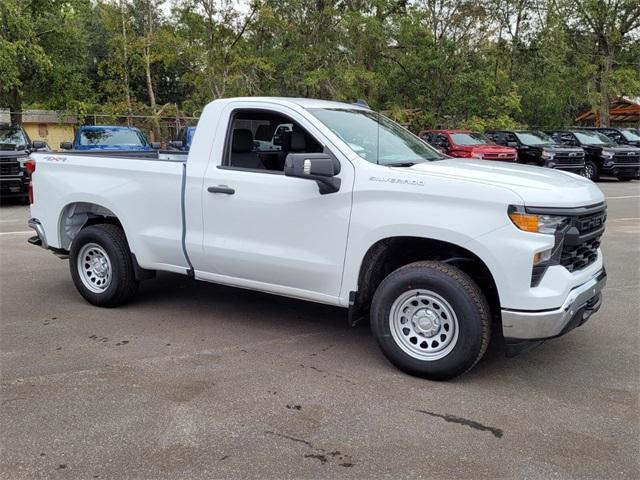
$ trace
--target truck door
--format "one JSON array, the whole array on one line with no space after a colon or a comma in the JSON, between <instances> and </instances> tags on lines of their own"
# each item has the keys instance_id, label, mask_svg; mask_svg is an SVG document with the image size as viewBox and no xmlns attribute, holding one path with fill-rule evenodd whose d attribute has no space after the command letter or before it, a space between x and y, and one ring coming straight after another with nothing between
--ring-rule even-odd
<instances>
[{"instance_id":1,"label":"truck door","mask_svg":"<svg viewBox=\"0 0 640 480\"><path fill-rule=\"evenodd\" d=\"M263 104L242 103L227 106L227 127L221 124L220 133L224 145L217 149L214 144L212 156L204 176L203 193L203 251L193 262L197 277L205 279L293 296L310 298L335 304L340 291L351 207L351 197L354 173L352 164L324 138L319 130L299 113L279 105L266 109ZM284 176L284 161L288 153L317 153L329 151L341 163L341 186L338 192L322 195L315 181ZM255 141L254 136L260 125L276 126L285 123L292 124L291 131L283 132L278 151L261 147L263 142Z\"/></svg>"}]
</instances>

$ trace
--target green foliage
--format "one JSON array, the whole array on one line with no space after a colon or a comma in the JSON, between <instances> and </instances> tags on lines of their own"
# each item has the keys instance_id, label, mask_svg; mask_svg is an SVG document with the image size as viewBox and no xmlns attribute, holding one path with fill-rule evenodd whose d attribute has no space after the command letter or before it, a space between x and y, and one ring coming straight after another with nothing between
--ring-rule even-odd
<instances>
[{"instance_id":1,"label":"green foliage","mask_svg":"<svg viewBox=\"0 0 640 480\"><path fill-rule=\"evenodd\" d=\"M352 101L361 98L416 131L426 127L504 128L517 126L552 127L571 123L581 110L602 105L604 99L621 95L640 96L640 2L636 0L314 0L246 0L243 5L220 0L3 0L0 4L0 104L16 109L22 104L81 112L100 111L118 116L130 111L154 116L180 113L197 114L214 98L247 95L303 96Z\"/></svg>"}]
</instances>

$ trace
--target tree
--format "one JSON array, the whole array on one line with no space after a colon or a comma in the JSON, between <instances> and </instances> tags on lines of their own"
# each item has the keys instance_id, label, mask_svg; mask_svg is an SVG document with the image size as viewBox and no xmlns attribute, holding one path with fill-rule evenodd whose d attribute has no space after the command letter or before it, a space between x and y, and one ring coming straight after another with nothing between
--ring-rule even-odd
<instances>
[{"instance_id":1,"label":"tree","mask_svg":"<svg viewBox=\"0 0 640 480\"><path fill-rule=\"evenodd\" d=\"M630 34L640 28L640 2L636 0L569 0L564 2L557 0L557 7L567 19L567 26L572 32L574 39L574 44L579 51L590 55L597 66L597 75L596 79L599 105L599 123L603 126L609 126L610 87L615 78L614 70L620 66L619 59L622 51L629 46L629 42L637 42L637 36L634 40Z\"/></svg>"}]
</instances>

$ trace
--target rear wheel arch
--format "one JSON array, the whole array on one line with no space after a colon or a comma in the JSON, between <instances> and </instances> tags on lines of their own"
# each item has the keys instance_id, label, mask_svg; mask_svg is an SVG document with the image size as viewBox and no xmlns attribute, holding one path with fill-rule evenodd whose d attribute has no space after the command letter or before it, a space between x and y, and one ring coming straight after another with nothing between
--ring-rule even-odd
<instances>
[{"instance_id":1,"label":"rear wheel arch","mask_svg":"<svg viewBox=\"0 0 640 480\"><path fill-rule=\"evenodd\" d=\"M66 205L61 212L58 225L58 232L60 243L60 249L69 251L73 240L82 229L88 226L102 223L118 225L124 232L124 229L117 215L110 209L98 204L89 202L74 202Z\"/></svg>"},{"instance_id":2,"label":"rear wheel arch","mask_svg":"<svg viewBox=\"0 0 640 480\"><path fill-rule=\"evenodd\" d=\"M377 288L388 275L399 268L412 263L422 261L437 261L456 266L470 277L478 286L485 296L494 319L500 320L500 300L496 283L490 270L486 264L478 255L463 247L444 241L430 238L410 236L398 236L385 238L378 241L369 248L361 262L358 276L357 291L352 292L350 300L350 318L353 323L368 314L370 305Z\"/></svg>"}]
</instances>

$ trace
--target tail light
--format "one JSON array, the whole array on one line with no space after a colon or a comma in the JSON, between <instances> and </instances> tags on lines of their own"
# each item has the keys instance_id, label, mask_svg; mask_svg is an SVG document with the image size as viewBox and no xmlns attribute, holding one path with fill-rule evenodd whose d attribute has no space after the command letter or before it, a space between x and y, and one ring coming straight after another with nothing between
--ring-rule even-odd
<instances>
[{"instance_id":1,"label":"tail light","mask_svg":"<svg viewBox=\"0 0 640 480\"><path fill-rule=\"evenodd\" d=\"M35 171L36 167L35 161L33 159L29 158L25 161L24 165L25 169L30 175Z\"/></svg>"},{"instance_id":2,"label":"tail light","mask_svg":"<svg viewBox=\"0 0 640 480\"><path fill-rule=\"evenodd\" d=\"M28 158L24 164L25 169L29 175L28 195L30 204L34 204L33 187L32 176L36 169L36 164L34 159Z\"/></svg>"}]
</instances>

